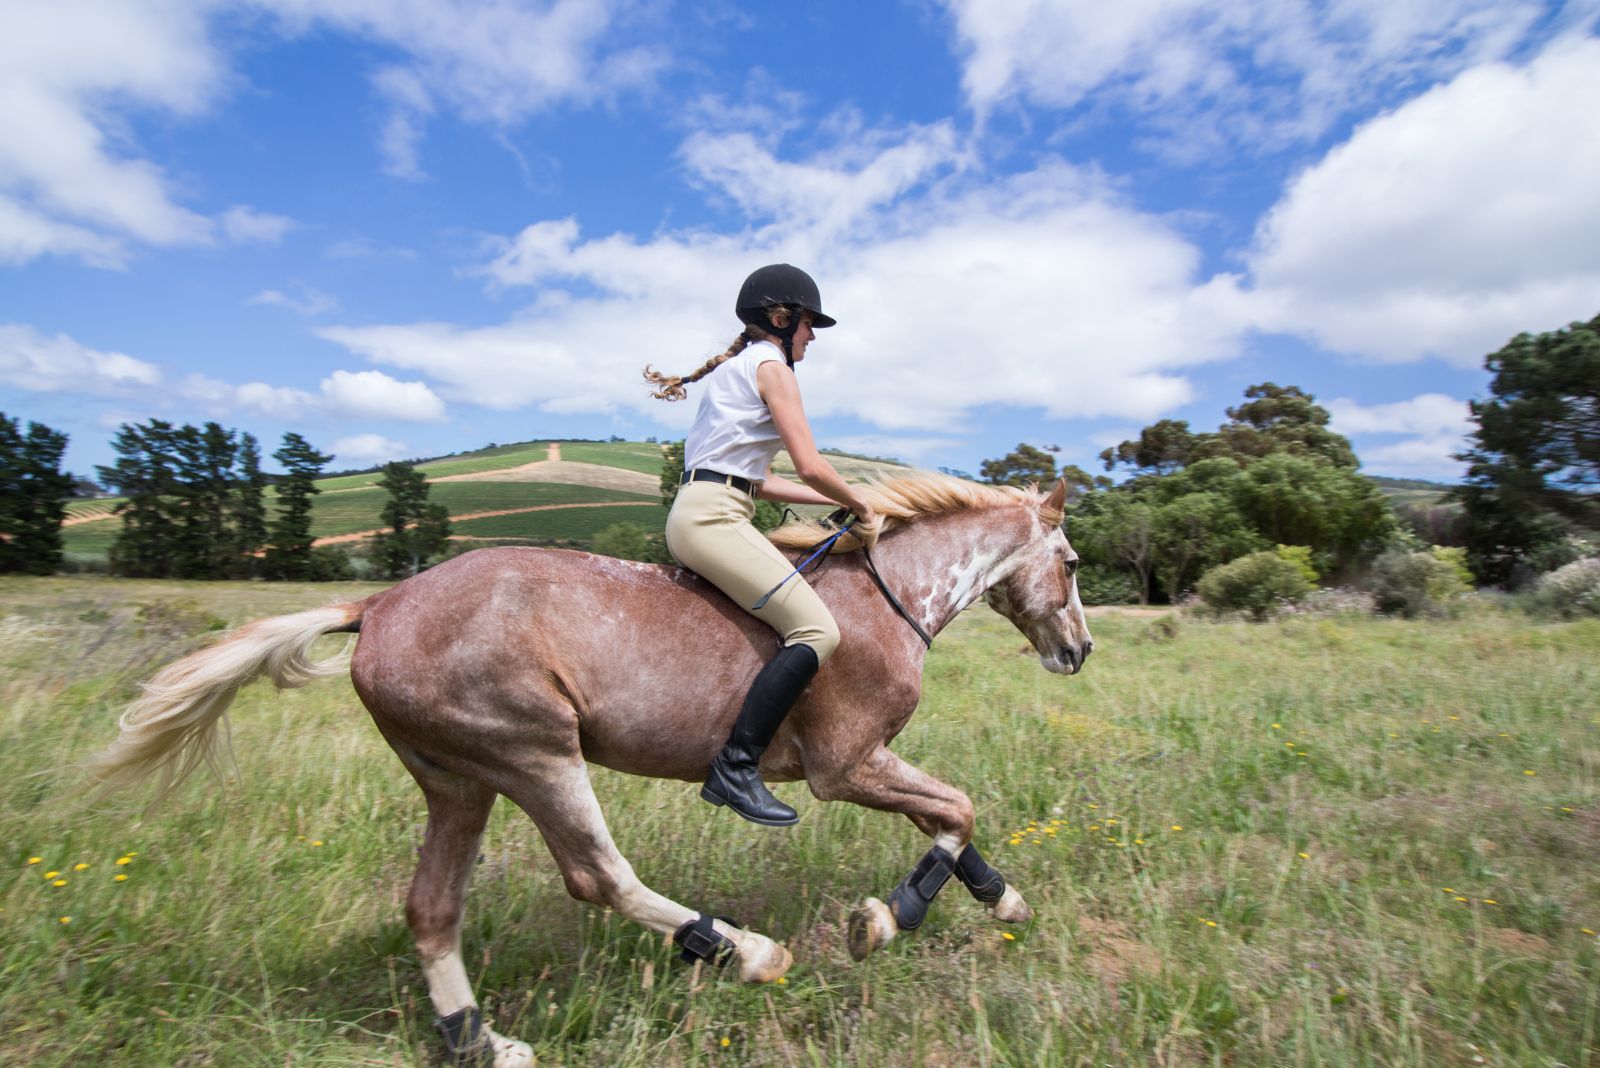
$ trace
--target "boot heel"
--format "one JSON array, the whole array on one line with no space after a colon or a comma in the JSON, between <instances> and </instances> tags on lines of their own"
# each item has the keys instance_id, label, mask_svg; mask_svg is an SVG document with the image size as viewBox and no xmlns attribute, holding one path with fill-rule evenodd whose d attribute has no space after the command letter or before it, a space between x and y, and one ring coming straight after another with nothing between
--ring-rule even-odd
<instances>
[{"instance_id":1,"label":"boot heel","mask_svg":"<svg viewBox=\"0 0 1600 1068\"><path fill-rule=\"evenodd\" d=\"M715 793L711 791L709 787L703 786L700 792L701 798L717 807L723 807L726 803L724 799Z\"/></svg>"}]
</instances>

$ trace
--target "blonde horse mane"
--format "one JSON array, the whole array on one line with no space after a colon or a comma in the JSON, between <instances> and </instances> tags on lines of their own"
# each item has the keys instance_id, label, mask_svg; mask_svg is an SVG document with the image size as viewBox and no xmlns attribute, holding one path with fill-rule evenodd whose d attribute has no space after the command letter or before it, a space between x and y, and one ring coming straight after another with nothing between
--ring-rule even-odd
<instances>
[{"instance_id":1,"label":"blonde horse mane","mask_svg":"<svg viewBox=\"0 0 1600 1068\"><path fill-rule=\"evenodd\" d=\"M1020 487L984 485L938 473L920 471L909 475L871 478L858 487L883 519L885 531L921 518L960 510L1022 505L1038 509L1046 499L1036 486ZM767 538L781 549L805 549L828 537L834 529L817 520L793 520L768 532ZM859 550L861 544L848 536L836 542L830 551L836 553ZM1062 516L1042 515L1045 522L1059 526Z\"/></svg>"}]
</instances>

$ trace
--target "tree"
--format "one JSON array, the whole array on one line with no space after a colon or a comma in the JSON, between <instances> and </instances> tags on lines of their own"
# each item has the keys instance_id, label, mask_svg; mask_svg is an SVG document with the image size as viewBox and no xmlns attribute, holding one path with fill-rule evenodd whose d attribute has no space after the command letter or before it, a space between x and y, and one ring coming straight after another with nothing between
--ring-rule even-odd
<instances>
[{"instance_id":1,"label":"tree","mask_svg":"<svg viewBox=\"0 0 1600 1068\"><path fill-rule=\"evenodd\" d=\"M985 482L996 485L1024 486L1030 483L1044 485L1054 482L1057 476L1055 459L1048 451L1020 442L1016 450L999 459L982 461L979 473Z\"/></svg>"},{"instance_id":2,"label":"tree","mask_svg":"<svg viewBox=\"0 0 1600 1068\"><path fill-rule=\"evenodd\" d=\"M1502 583L1511 579L1515 568L1540 548L1560 540L1575 527L1600 528L1600 326L1599 315L1587 323L1575 322L1565 329L1533 335L1522 333L1486 358L1485 366L1492 376L1489 399L1471 402L1472 446L1457 457L1469 464L1465 485L1454 494L1466 510L1466 539L1470 566L1481 581Z\"/></svg>"},{"instance_id":3,"label":"tree","mask_svg":"<svg viewBox=\"0 0 1600 1068\"><path fill-rule=\"evenodd\" d=\"M620 559L639 561L650 561L654 554L645 529L637 524L629 522L620 522L606 527L596 534L592 544L592 552Z\"/></svg>"},{"instance_id":4,"label":"tree","mask_svg":"<svg viewBox=\"0 0 1600 1068\"><path fill-rule=\"evenodd\" d=\"M1190 431L1188 421L1164 419L1142 429L1137 440L1121 442L1118 446L1104 450L1099 454L1107 472L1119 465L1167 475L1192 461L1199 438Z\"/></svg>"},{"instance_id":5,"label":"tree","mask_svg":"<svg viewBox=\"0 0 1600 1068\"><path fill-rule=\"evenodd\" d=\"M1176 600L1199 574L1214 565L1226 562L1261 547L1261 538L1249 526L1244 517L1229 498L1217 492L1194 492L1175 497L1156 508L1153 519L1156 574L1169 597Z\"/></svg>"},{"instance_id":6,"label":"tree","mask_svg":"<svg viewBox=\"0 0 1600 1068\"><path fill-rule=\"evenodd\" d=\"M450 530L449 513L443 504L428 502L429 486L424 475L409 463L399 461L386 464L378 484L390 494L379 516L388 529L374 539L374 557L380 569L390 578L416 574L428 558L441 552L447 547Z\"/></svg>"},{"instance_id":7,"label":"tree","mask_svg":"<svg viewBox=\"0 0 1600 1068\"><path fill-rule=\"evenodd\" d=\"M65 516L65 499L72 494L74 478L59 468L69 438L45 425L30 421L25 435L20 429L20 420L10 419L0 412L0 571L50 575L60 566L62 553L61 526Z\"/></svg>"},{"instance_id":8,"label":"tree","mask_svg":"<svg viewBox=\"0 0 1600 1068\"><path fill-rule=\"evenodd\" d=\"M670 508L675 500L685 468L685 442L681 440L668 443L663 453L660 481L662 504Z\"/></svg>"},{"instance_id":9,"label":"tree","mask_svg":"<svg viewBox=\"0 0 1600 1068\"><path fill-rule=\"evenodd\" d=\"M265 502L267 479L260 467L261 456L258 440L252 435L244 432L239 439L238 458L239 471L230 501L235 559L241 572L253 576L257 569L257 555L268 541Z\"/></svg>"},{"instance_id":10,"label":"tree","mask_svg":"<svg viewBox=\"0 0 1600 1068\"><path fill-rule=\"evenodd\" d=\"M1073 543L1087 560L1131 571L1137 578L1140 604L1149 603L1157 552L1154 508L1133 493L1112 491L1089 496L1072 517Z\"/></svg>"},{"instance_id":11,"label":"tree","mask_svg":"<svg viewBox=\"0 0 1600 1068\"><path fill-rule=\"evenodd\" d=\"M314 481L333 456L317 452L300 434L289 432L284 435L283 444L272 456L284 467L286 473L278 479L279 514L272 527L271 546L267 553L264 570L272 577L295 580L312 580L316 569L312 557L311 498L320 492Z\"/></svg>"},{"instance_id":12,"label":"tree","mask_svg":"<svg viewBox=\"0 0 1600 1068\"><path fill-rule=\"evenodd\" d=\"M1354 470L1360 465L1348 440L1326 428L1331 416L1325 409L1314 403L1315 397L1296 386L1281 386L1268 382L1248 387L1245 391L1246 403L1226 410L1230 421L1220 427L1215 435L1206 435L1196 443L1195 456L1231 456L1247 463L1254 459L1281 453L1318 459L1337 467Z\"/></svg>"},{"instance_id":13,"label":"tree","mask_svg":"<svg viewBox=\"0 0 1600 1068\"><path fill-rule=\"evenodd\" d=\"M175 447L176 430L171 423L153 419L144 424L122 424L110 444L118 457L113 466L97 466L100 481L126 498L115 510L123 516L123 526L109 552L111 568L115 574L138 577L165 577L171 573L178 525L175 519L176 462Z\"/></svg>"}]
</instances>

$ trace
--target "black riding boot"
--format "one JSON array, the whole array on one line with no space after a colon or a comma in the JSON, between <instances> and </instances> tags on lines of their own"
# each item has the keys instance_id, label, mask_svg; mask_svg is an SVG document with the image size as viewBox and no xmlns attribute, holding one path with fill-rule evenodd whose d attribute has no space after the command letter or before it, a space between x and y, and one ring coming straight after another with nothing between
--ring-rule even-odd
<instances>
[{"instance_id":1,"label":"black riding boot","mask_svg":"<svg viewBox=\"0 0 1600 1068\"><path fill-rule=\"evenodd\" d=\"M785 826L798 822L798 814L773 796L759 778L758 762L794 703L820 668L815 651L805 643L784 647L757 674L726 744L713 763L700 795L716 806L726 805L747 820L764 825Z\"/></svg>"}]
</instances>

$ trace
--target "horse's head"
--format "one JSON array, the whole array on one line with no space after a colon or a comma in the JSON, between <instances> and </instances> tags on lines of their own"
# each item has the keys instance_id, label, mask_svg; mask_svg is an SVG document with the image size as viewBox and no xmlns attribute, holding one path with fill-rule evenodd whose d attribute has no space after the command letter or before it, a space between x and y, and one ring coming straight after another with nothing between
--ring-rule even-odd
<instances>
[{"instance_id":1,"label":"horse's head","mask_svg":"<svg viewBox=\"0 0 1600 1068\"><path fill-rule=\"evenodd\" d=\"M1013 554L1007 574L984 594L987 604L1010 620L1030 641L1047 671L1071 675L1079 671L1094 646L1075 584L1079 558L1066 537L1061 522L1067 485L1061 480L1039 507L1037 534Z\"/></svg>"}]
</instances>

